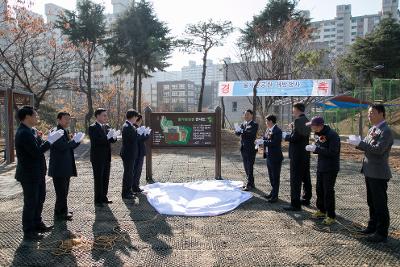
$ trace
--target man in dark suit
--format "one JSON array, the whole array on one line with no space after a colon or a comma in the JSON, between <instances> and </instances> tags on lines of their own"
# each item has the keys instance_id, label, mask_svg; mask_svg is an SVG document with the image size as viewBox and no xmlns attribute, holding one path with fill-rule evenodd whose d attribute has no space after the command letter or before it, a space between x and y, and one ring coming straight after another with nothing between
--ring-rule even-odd
<instances>
[{"instance_id":1,"label":"man in dark suit","mask_svg":"<svg viewBox=\"0 0 400 267\"><path fill-rule=\"evenodd\" d=\"M63 136L53 144L50 150L49 170L48 175L53 178L53 181L56 195L56 199L54 213L54 218L57 220L72 220L72 212L68 212L67 199L69 189L70 179L71 176L77 176L77 172L74 155L74 149L77 148L84 137L84 133L76 133L71 140L67 129L70 123L70 114L66 112L60 112L57 116L58 125L55 130L63 130Z\"/></svg>"},{"instance_id":2,"label":"man in dark suit","mask_svg":"<svg viewBox=\"0 0 400 267\"><path fill-rule=\"evenodd\" d=\"M253 111L249 109L244 113L244 117L245 121L241 125L236 127L235 130L236 135L241 136L241 145L240 149L247 178L247 184L243 188L244 191L249 191L255 188L254 177L253 172L255 159L257 151L255 148L255 142L258 129L258 125L253 119Z\"/></svg>"},{"instance_id":3,"label":"man in dark suit","mask_svg":"<svg viewBox=\"0 0 400 267\"><path fill-rule=\"evenodd\" d=\"M337 176L340 169L340 152L341 144L339 135L327 125L325 125L322 117L316 115L308 124L316 136L316 144L308 145L304 148L308 151L318 155L317 168L317 181L316 188L317 198L316 205L318 209L312 216L315 218L324 218L322 223L329 226L335 223L336 216L335 209L335 191L334 189Z\"/></svg>"},{"instance_id":4,"label":"man in dark suit","mask_svg":"<svg viewBox=\"0 0 400 267\"><path fill-rule=\"evenodd\" d=\"M104 108L100 108L95 111L96 122L89 126L89 135L91 144L90 153L90 159L92 164L94 179L94 196L95 206L102 207L103 205L113 203L107 198L110 174L111 162L111 143L115 143L117 140L117 133L115 129L111 129L107 123L108 119L107 112Z\"/></svg>"},{"instance_id":5,"label":"man in dark suit","mask_svg":"<svg viewBox=\"0 0 400 267\"><path fill-rule=\"evenodd\" d=\"M277 120L276 116L272 115L268 115L266 118L267 131L262 139L256 141L256 144L262 144L264 147L264 157L266 160L269 178L272 189L270 193L264 196L270 203L274 203L278 201L280 181L281 165L282 167L283 156L281 144L282 140L282 132L280 128L276 125Z\"/></svg>"},{"instance_id":6,"label":"man in dark suit","mask_svg":"<svg viewBox=\"0 0 400 267\"><path fill-rule=\"evenodd\" d=\"M367 228L361 231L362 234L369 235L367 241L376 243L381 242L386 242L388 234L388 230L390 222L389 212L387 202L387 192L388 182L392 176L389 164L389 155L394 141L392 132L385 120L385 107L381 104L377 104L370 107L368 113L368 118L372 126L369 130L368 134L361 142L361 138L351 138L347 141L351 144L355 145L357 149L364 151L365 155L364 157L361 171L365 177L367 192L367 201L369 208L369 212L370 216Z\"/></svg>"},{"instance_id":7,"label":"man in dark suit","mask_svg":"<svg viewBox=\"0 0 400 267\"><path fill-rule=\"evenodd\" d=\"M16 154L18 159L17 164L15 177L22 185L24 200L22 222L25 240L38 240L43 237L40 233L49 232L53 227L48 227L43 223L41 215L46 194L46 186L45 182L46 170L46 163L44 154L50 147L50 145L57 141L64 134L60 131L55 131L49 134L47 141L43 141L41 137L33 127L37 124L38 118L38 113L31 107L25 106L18 111L18 117L20 124L16 132L15 141Z\"/></svg>"},{"instance_id":8,"label":"man in dark suit","mask_svg":"<svg viewBox=\"0 0 400 267\"><path fill-rule=\"evenodd\" d=\"M142 115L139 115L134 125L137 129L138 135L138 156L136 160L135 159L134 172L134 180L132 189L133 193L141 193L143 190L139 188L140 183L140 179L142 171L144 160L144 158L146 154L146 149L145 142L149 139L151 130L142 126L143 120Z\"/></svg>"},{"instance_id":9,"label":"man in dark suit","mask_svg":"<svg viewBox=\"0 0 400 267\"><path fill-rule=\"evenodd\" d=\"M304 149L309 144L310 132L310 128L306 126L309 121L305 115L305 105L302 103L296 103L293 107L293 114L295 118L294 122L292 124L292 132L289 134L285 132L282 133L282 137L289 142L290 173L291 201L291 205L283 209L291 211L296 211L301 210L301 205L309 205L312 195L312 190L310 172L310 153ZM300 198L302 184L303 182L303 199Z\"/></svg>"},{"instance_id":10,"label":"man in dark suit","mask_svg":"<svg viewBox=\"0 0 400 267\"><path fill-rule=\"evenodd\" d=\"M126 112L126 121L122 128L122 144L120 153L123 163L124 171L123 175L122 194L122 199L135 199L132 190L134 184L134 168L135 162L138 156L138 136L134 125L139 115L137 111L133 109L131 109Z\"/></svg>"}]
</instances>

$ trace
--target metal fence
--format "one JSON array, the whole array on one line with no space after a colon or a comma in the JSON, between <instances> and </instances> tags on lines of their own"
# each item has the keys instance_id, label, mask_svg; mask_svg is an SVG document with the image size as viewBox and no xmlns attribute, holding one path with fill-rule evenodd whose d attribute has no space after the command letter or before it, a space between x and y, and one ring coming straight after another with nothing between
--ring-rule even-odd
<instances>
[{"instance_id":1,"label":"metal fence","mask_svg":"<svg viewBox=\"0 0 400 267\"><path fill-rule=\"evenodd\" d=\"M396 137L400 136L400 79L375 79L372 87L367 87L357 88L349 94L355 98L373 103L382 103L386 105L386 118L395 133ZM360 111L362 115L363 134L365 135L370 125L369 125L367 117L367 108L362 109L356 108L343 109L339 108L328 110L317 108L311 108L311 116L319 115L324 117L327 124L328 124L340 134L346 135L347 134L357 134L359 131L359 127Z\"/></svg>"}]
</instances>

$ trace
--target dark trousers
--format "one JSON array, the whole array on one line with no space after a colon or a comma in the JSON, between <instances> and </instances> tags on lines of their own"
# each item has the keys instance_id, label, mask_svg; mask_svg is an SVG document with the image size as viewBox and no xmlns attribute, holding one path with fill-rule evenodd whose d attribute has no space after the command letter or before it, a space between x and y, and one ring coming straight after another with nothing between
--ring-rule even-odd
<instances>
[{"instance_id":1,"label":"dark trousers","mask_svg":"<svg viewBox=\"0 0 400 267\"><path fill-rule=\"evenodd\" d=\"M338 172L317 172L317 179L316 188L317 198L316 205L319 210L324 213L327 213L328 217L332 218L336 218L335 207L335 192L334 188Z\"/></svg>"},{"instance_id":2,"label":"dark trousers","mask_svg":"<svg viewBox=\"0 0 400 267\"><path fill-rule=\"evenodd\" d=\"M272 188L271 193L271 197L274 198L278 198L279 193L280 179L280 175L281 171L282 161L273 161L269 159L267 159L267 166L270 183Z\"/></svg>"},{"instance_id":3,"label":"dark trousers","mask_svg":"<svg viewBox=\"0 0 400 267\"><path fill-rule=\"evenodd\" d=\"M54 213L55 216L67 215L68 211L67 202L68 193L69 191L70 177L53 177L53 182L55 190L56 195L56 199Z\"/></svg>"},{"instance_id":4,"label":"dark trousers","mask_svg":"<svg viewBox=\"0 0 400 267\"><path fill-rule=\"evenodd\" d=\"M247 178L247 185L255 187L254 178L253 172L254 168L254 164L256 155L256 152L252 152L244 151L242 149L241 153L243 161L245 171Z\"/></svg>"},{"instance_id":5,"label":"dark trousers","mask_svg":"<svg viewBox=\"0 0 400 267\"><path fill-rule=\"evenodd\" d=\"M132 189L134 182L134 168L135 160L133 159L123 159L123 164L124 170L123 175L122 192L122 196L127 196L132 194Z\"/></svg>"},{"instance_id":6,"label":"dark trousers","mask_svg":"<svg viewBox=\"0 0 400 267\"><path fill-rule=\"evenodd\" d=\"M387 186L388 180L381 179L377 179L366 177L365 179L366 183L367 193L367 201L369 208L370 218L368 224L368 228L372 230L376 231L377 234L387 237L388 235L388 230L390 222L390 218L389 213L387 202Z\"/></svg>"},{"instance_id":7,"label":"dark trousers","mask_svg":"<svg viewBox=\"0 0 400 267\"><path fill-rule=\"evenodd\" d=\"M107 201L107 197L108 191L109 181L111 162L107 161L93 161L92 164L93 171L94 177L94 197L95 203L102 203L106 201Z\"/></svg>"},{"instance_id":8,"label":"dark trousers","mask_svg":"<svg viewBox=\"0 0 400 267\"><path fill-rule=\"evenodd\" d=\"M22 222L24 234L25 233L35 232L38 225L43 221L41 216L46 195L46 188L45 179L44 177L39 180L41 181L33 182L21 182L23 190L24 202L23 209Z\"/></svg>"},{"instance_id":9,"label":"dark trousers","mask_svg":"<svg viewBox=\"0 0 400 267\"><path fill-rule=\"evenodd\" d=\"M139 189L140 181L140 179L142 171L144 161L144 157L140 157L140 155L135 161L134 172L134 176L133 189Z\"/></svg>"},{"instance_id":10,"label":"dark trousers","mask_svg":"<svg viewBox=\"0 0 400 267\"><path fill-rule=\"evenodd\" d=\"M291 204L293 207L300 208L301 206L301 194L302 182L303 184L303 199L309 201L312 196L312 189L310 173L310 158L305 156L305 158L291 159L290 162L290 172Z\"/></svg>"}]
</instances>

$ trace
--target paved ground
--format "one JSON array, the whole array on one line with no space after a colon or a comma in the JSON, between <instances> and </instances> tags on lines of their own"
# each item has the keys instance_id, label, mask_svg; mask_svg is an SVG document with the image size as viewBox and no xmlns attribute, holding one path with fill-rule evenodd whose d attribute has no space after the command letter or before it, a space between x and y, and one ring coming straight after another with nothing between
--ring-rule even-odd
<instances>
[{"instance_id":1,"label":"paved ground","mask_svg":"<svg viewBox=\"0 0 400 267\"><path fill-rule=\"evenodd\" d=\"M22 198L0 199L0 266L6 265L23 266L31 265L38 266L121 266L272 266L340 265L344 266L359 265L400 265L400 240L392 236L387 244L370 245L351 233L353 222L365 223L367 218L366 194L363 179L358 172L360 165L343 161L336 188L337 196L337 209L340 223L332 227L323 227L316 221L310 218L312 207L296 213L287 213L281 207L289 201L288 160L284 160L280 202L275 204L269 204L260 196L269 189L265 176L267 167L259 154L256 166L256 182L259 190L254 193L254 197L235 210L222 216L202 218L197 217L161 216L147 202L144 196L132 202L123 202L120 196L122 173L122 162L117 157L113 160L111 183L109 196L114 203L104 208L95 209L93 203L93 190L92 171L86 156L78 162L79 177L72 180L69 202L70 209L74 211L74 221L63 224L57 224L55 229L42 241L40 245L22 242L21 220ZM178 182L202 179L212 179L214 172L213 152L206 150L186 150L179 153L172 151L160 151L154 158L154 175L156 180ZM222 163L224 179L243 180L244 175L239 153L235 150L224 152ZM391 231L396 233L400 228L400 215L399 204L400 178L397 173L389 185L389 198L391 217ZM82 237L88 242L64 255L56 256L58 241L68 238L72 233ZM51 180L47 187L48 191L43 214L46 224L53 224L52 213L55 199L53 186ZM101 245L98 236L106 236L108 241L115 239L114 246ZM97 237L95 245L90 241Z\"/></svg>"}]
</instances>

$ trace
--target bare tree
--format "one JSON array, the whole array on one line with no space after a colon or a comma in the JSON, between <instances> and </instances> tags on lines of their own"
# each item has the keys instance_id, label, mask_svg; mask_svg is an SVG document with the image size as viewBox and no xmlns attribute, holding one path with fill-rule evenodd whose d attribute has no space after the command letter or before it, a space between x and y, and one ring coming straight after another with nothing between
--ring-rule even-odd
<instances>
[{"instance_id":1,"label":"bare tree","mask_svg":"<svg viewBox=\"0 0 400 267\"><path fill-rule=\"evenodd\" d=\"M205 87L205 81L207 65L207 59L209 52L213 47L217 47L223 45L224 40L233 30L232 24L230 21L214 22L211 18L210 20L187 25L185 32L186 37L182 39L177 42L180 47L186 52L191 53L201 52L203 56L202 57L203 66L202 71L201 87L200 90L198 106L198 112L202 111L204 89Z\"/></svg>"},{"instance_id":2,"label":"bare tree","mask_svg":"<svg viewBox=\"0 0 400 267\"><path fill-rule=\"evenodd\" d=\"M75 65L75 51L71 43L63 40L61 35L50 25L44 23L41 17L34 17L27 9L21 8L16 11L16 17L3 22L5 30L1 32L2 41L0 44L0 66L2 78L1 80L7 84L4 85L13 88L18 86L33 94L35 102L35 107L39 108L41 103L45 98L47 93L52 90L59 89L70 89L69 80L67 74L73 72Z\"/></svg>"}]
</instances>

